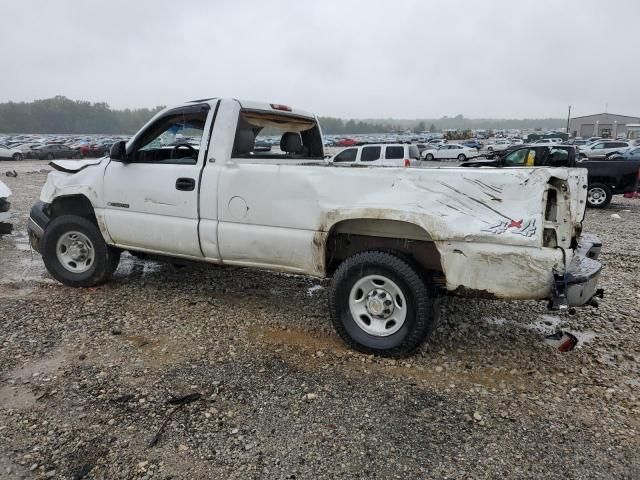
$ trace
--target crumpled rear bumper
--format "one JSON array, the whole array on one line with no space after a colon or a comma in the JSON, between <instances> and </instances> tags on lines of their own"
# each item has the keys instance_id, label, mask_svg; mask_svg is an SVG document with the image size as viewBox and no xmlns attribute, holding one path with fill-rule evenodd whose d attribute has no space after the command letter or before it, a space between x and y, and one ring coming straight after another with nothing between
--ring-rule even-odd
<instances>
[{"instance_id":1,"label":"crumpled rear bumper","mask_svg":"<svg viewBox=\"0 0 640 480\"><path fill-rule=\"evenodd\" d=\"M593 302L594 297L603 296L603 291L597 288L602 265L598 260L602 244L596 235L584 233L579 239L577 247L572 258L564 272L554 272L554 284L549 308L562 310L572 307L581 306Z\"/></svg>"}]
</instances>

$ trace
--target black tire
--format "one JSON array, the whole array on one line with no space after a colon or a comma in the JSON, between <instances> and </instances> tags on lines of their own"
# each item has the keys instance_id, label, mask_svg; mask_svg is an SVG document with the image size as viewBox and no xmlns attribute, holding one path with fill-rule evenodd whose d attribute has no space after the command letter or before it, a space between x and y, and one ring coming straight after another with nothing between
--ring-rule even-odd
<instances>
[{"instance_id":1,"label":"black tire","mask_svg":"<svg viewBox=\"0 0 640 480\"><path fill-rule=\"evenodd\" d=\"M610 188L607 185L595 183L590 185L589 186L587 192L587 206L594 208L604 208L609 205L611 201L613 196Z\"/></svg>"},{"instance_id":2,"label":"black tire","mask_svg":"<svg viewBox=\"0 0 640 480\"><path fill-rule=\"evenodd\" d=\"M54 159L54 155L51 153L50 152L47 156L47 159L51 161L52 160Z\"/></svg>"},{"instance_id":3,"label":"black tire","mask_svg":"<svg viewBox=\"0 0 640 480\"><path fill-rule=\"evenodd\" d=\"M429 153L425 156L425 159L428 161L433 161L434 159L434 158L433 154Z\"/></svg>"},{"instance_id":4,"label":"black tire","mask_svg":"<svg viewBox=\"0 0 640 480\"><path fill-rule=\"evenodd\" d=\"M120 257L120 250L108 246L104 240L97 226L92 222L82 217L75 215L63 215L56 218L47 226L42 239L42 256L47 270L56 280L70 287L92 287L106 282L116 270ZM93 262L88 271L81 273L75 273L68 270L61 264L57 257L56 250L58 239L68 231L77 231L85 235L93 245L95 257Z\"/></svg>"},{"instance_id":5,"label":"black tire","mask_svg":"<svg viewBox=\"0 0 640 480\"><path fill-rule=\"evenodd\" d=\"M464 162L466 160L466 156L464 154L460 154L459 156L458 154L457 160L461 162Z\"/></svg>"},{"instance_id":6,"label":"black tire","mask_svg":"<svg viewBox=\"0 0 640 480\"><path fill-rule=\"evenodd\" d=\"M413 266L403 259L390 253L378 251L366 251L354 255L345 260L335 272L329 297L329 306L333 324L337 332L346 344L361 352L388 357L401 357L409 355L428 339L437 323L439 314L438 297L429 277L424 279ZM400 289L406 300L407 309L406 318L400 329L389 336L375 336L362 329L354 319L349 306L349 297L356 282L369 275L382 275L396 284Z\"/></svg>"},{"instance_id":7,"label":"black tire","mask_svg":"<svg viewBox=\"0 0 640 480\"><path fill-rule=\"evenodd\" d=\"M15 161L19 161L23 160L23 155L19 153L15 153L12 157L13 160Z\"/></svg>"}]
</instances>

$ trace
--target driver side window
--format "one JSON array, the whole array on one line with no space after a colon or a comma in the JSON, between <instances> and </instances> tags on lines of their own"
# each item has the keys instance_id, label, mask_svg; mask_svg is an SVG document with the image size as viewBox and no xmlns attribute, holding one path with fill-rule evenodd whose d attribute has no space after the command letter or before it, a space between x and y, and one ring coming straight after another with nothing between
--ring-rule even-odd
<instances>
[{"instance_id":1,"label":"driver side window","mask_svg":"<svg viewBox=\"0 0 640 480\"><path fill-rule=\"evenodd\" d=\"M145 130L136 140L131 151L127 154L129 161L140 163L193 164L197 163L199 151L208 112L208 107L196 106L170 111L158 119Z\"/></svg>"},{"instance_id":2,"label":"driver side window","mask_svg":"<svg viewBox=\"0 0 640 480\"><path fill-rule=\"evenodd\" d=\"M505 158L505 166L533 166L535 162L535 151L524 148L524 149L517 150L509 154Z\"/></svg>"}]
</instances>

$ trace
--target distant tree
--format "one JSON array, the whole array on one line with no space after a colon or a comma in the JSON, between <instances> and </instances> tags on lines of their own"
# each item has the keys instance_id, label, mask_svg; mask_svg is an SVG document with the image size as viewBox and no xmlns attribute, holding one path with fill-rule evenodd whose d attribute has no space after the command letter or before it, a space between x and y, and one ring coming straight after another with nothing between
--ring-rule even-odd
<instances>
[{"instance_id":1,"label":"distant tree","mask_svg":"<svg viewBox=\"0 0 640 480\"><path fill-rule=\"evenodd\" d=\"M436 128L435 124L431 123L430 128L429 126L429 131L430 133L434 133L436 132Z\"/></svg>"},{"instance_id":2,"label":"distant tree","mask_svg":"<svg viewBox=\"0 0 640 480\"><path fill-rule=\"evenodd\" d=\"M424 132L426 130L426 126L424 121L420 121L416 127L414 129L414 133L416 133L416 134Z\"/></svg>"},{"instance_id":3,"label":"distant tree","mask_svg":"<svg viewBox=\"0 0 640 480\"><path fill-rule=\"evenodd\" d=\"M61 95L48 99L17 103L12 102L0 103L0 132L12 133L134 133L156 113L164 107L157 107L153 109L119 110L113 110L104 102L92 103L85 101L73 101Z\"/></svg>"}]
</instances>

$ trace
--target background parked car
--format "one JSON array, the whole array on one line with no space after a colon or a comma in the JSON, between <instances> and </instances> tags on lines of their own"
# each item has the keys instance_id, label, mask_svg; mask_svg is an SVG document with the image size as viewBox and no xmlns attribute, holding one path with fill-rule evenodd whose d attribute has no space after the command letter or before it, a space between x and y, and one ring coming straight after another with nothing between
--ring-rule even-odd
<instances>
[{"instance_id":1,"label":"background parked car","mask_svg":"<svg viewBox=\"0 0 640 480\"><path fill-rule=\"evenodd\" d=\"M579 147L580 158L599 159L605 158L609 154L627 149L632 145L628 142L613 140L601 140L585 146Z\"/></svg>"},{"instance_id":2,"label":"background parked car","mask_svg":"<svg viewBox=\"0 0 640 480\"><path fill-rule=\"evenodd\" d=\"M481 149L483 145L477 140L470 140L463 142L462 145L470 148L474 148L478 150L480 150Z\"/></svg>"},{"instance_id":3,"label":"background parked car","mask_svg":"<svg viewBox=\"0 0 640 480\"><path fill-rule=\"evenodd\" d=\"M347 146L351 146L355 145L360 142L356 140L351 138L342 138L338 140L335 142L336 146L343 146L343 147Z\"/></svg>"},{"instance_id":4,"label":"background parked car","mask_svg":"<svg viewBox=\"0 0 640 480\"><path fill-rule=\"evenodd\" d=\"M88 156L96 157L100 157L108 155L111 147L113 143L111 141L106 143L102 143L90 144L89 149Z\"/></svg>"},{"instance_id":5,"label":"background parked car","mask_svg":"<svg viewBox=\"0 0 640 480\"><path fill-rule=\"evenodd\" d=\"M455 159L459 161L464 161L468 159L477 157L478 153L477 149L464 146L460 144L446 144L426 149L423 153L423 158L428 161L436 160Z\"/></svg>"},{"instance_id":6,"label":"background parked car","mask_svg":"<svg viewBox=\"0 0 640 480\"><path fill-rule=\"evenodd\" d=\"M417 146L408 144L368 144L355 147L347 148L339 152L329 160L330 162L339 165L396 166L418 166L420 161L420 154Z\"/></svg>"},{"instance_id":7,"label":"background parked car","mask_svg":"<svg viewBox=\"0 0 640 480\"><path fill-rule=\"evenodd\" d=\"M33 150L35 158L40 159L47 159L51 160L55 158L80 158L78 151L73 150L66 145L54 144L46 144Z\"/></svg>"},{"instance_id":8,"label":"background parked car","mask_svg":"<svg viewBox=\"0 0 640 480\"><path fill-rule=\"evenodd\" d=\"M623 159L631 159L635 160L640 159L640 147L636 146L637 147L630 147L626 149L623 149L619 152L616 151L606 155L605 159L614 159L618 160Z\"/></svg>"},{"instance_id":9,"label":"background parked car","mask_svg":"<svg viewBox=\"0 0 640 480\"><path fill-rule=\"evenodd\" d=\"M498 138L494 142L489 144L487 147L488 151L492 152L495 151L502 151L507 149L510 145L510 143L508 139L503 139Z\"/></svg>"},{"instance_id":10,"label":"background parked car","mask_svg":"<svg viewBox=\"0 0 640 480\"><path fill-rule=\"evenodd\" d=\"M13 160L18 161L23 159L23 155L21 151L15 148L11 148L4 144L0 144L0 159L9 159Z\"/></svg>"}]
</instances>

